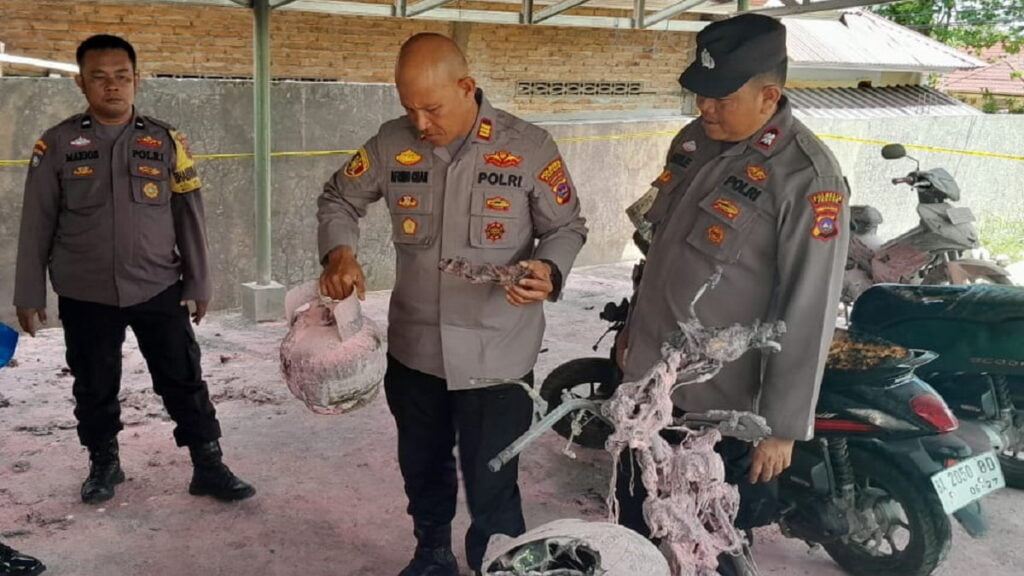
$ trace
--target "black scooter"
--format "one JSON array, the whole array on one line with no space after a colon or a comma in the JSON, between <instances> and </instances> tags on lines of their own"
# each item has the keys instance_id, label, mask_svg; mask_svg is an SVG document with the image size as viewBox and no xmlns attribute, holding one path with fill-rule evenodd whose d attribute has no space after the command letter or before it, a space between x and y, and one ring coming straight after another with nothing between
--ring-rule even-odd
<instances>
[{"instance_id":1,"label":"black scooter","mask_svg":"<svg viewBox=\"0 0 1024 576\"><path fill-rule=\"evenodd\" d=\"M1008 486L1024 489L1024 287L992 284L929 286L885 284L869 288L856 302L850 317L850 329L875 335L906 347L932 350L939 354L938 358L918 371L942 396L961 421L960 435L978 451L996 449Z\"/></svg>"}]
</instances>

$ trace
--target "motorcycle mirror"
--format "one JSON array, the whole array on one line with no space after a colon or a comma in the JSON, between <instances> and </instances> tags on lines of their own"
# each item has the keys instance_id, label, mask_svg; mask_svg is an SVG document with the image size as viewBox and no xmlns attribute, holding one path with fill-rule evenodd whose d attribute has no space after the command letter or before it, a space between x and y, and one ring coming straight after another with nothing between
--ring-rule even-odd
<instances>
[{"instance_id":1,"label":"motorcycle mirror","mask_svg":"<svg viewBox=\"0 0 1024 576\"><path fill-rule=\"evenodd\" d=\"M900 144L895 143L886 145L882 149L881 154L884 159L898 159L906 157L907 153L904 147Z\"/></svg>"}]
</instances>

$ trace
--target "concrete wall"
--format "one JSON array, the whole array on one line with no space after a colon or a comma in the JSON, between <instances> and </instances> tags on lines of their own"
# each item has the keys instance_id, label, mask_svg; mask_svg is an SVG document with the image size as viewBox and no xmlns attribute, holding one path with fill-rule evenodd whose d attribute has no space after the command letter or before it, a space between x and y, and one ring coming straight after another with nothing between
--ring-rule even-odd
<instances>
[{"instance_id":1,"label":"concrete wall","mask_svg":"<svg viewBox=\"0 0 1024 576\"><path fill-rule=\"evenodd\" d=\"M883 160L880 154L882 144L851 141L857 139L954 150L963 152L909 149L909 154L919 160L923 169L942 167L952 174L961 188L961 205L970 207L981 218L996 215L1024 222L1024 160L993 157L992 155L1024 156L1024 117L1012 115L977 115L945 118L889 118L873 120L832 120L812 119L805 122L826 142L836 155L851 183L854 204L872 204L881 211L886 221L879 231L885 237L894 236L915 225L918 219L916 212L917 198L906 185L894 186L890 182L893 177L906 175L916 165L910 160ZM828 136L841 136L842 140Z\"/></svg>"}]
</instances>

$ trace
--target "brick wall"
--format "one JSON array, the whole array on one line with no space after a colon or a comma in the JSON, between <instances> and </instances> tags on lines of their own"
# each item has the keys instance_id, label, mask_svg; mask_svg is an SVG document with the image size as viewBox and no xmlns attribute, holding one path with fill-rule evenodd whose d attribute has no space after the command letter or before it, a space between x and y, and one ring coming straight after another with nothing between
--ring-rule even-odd
<instances>
[{"instance_id":1,"label":"brick wall","mask_svg":"<svg viewBox=\"0 0 1024 576\"><path fill-rule=\"evenodd\" d=\"M272 16L272 73L275 77L368 82L391 82L396 51L406 37L425 30L456 36L466 49L474 75L496 105L521 113L539 113L637 109L680 109L680 90L675 80L692 53L693 33L487 24L347 16L280 10ZM145 76L164 75L231 77L252 76L252 24L250 12L240 8L127 3L112 1L78 2L63 0L0 0L0 40L11 54L60 61L71 61L78 42L95 33L111 33L125 36L139 52L140 70ZM641 96L515 97L515 82L522 81L642 81ZM5 73L29 72L8 66Z\"/></svg>"}]
</instances>

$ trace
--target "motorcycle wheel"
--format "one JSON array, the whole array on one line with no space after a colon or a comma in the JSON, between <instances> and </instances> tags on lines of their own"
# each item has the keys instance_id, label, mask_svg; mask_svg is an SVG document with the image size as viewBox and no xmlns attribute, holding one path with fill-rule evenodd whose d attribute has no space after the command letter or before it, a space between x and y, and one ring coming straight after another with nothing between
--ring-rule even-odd
<instances>
[{"instance_id":1,"label":"motorcycle wheel","mask_svg":"<svg viewBox=\"0 0 1024 576\"><path fill-rule=\"evenodd\" d=\"M874 515L879 525L871 534L857 534L822 544L826 551L841 567L854 576L928 576L943 562L950 548L951 532L949 517L944 513L940 500L932 489L930 480L921 473L908 471L878 454L854 449L851 453L851 461L856 483L855 491L858 510L863 515Z\"/></svg>"},{"instance_id":2,"label":"motorcycle wheel","mask_svg":"<svg viewBox=\"0 0 1024 576\"><path fill-rule=\"evenodd\" d=\"M1024 489L1024 454L1017 452L1012 452L1008 451L998 455L998 459L1002 470L1007 487L1018 489Z\"/></svg>"},{"instance_id":3,"label":"motorcycle wheel","mask_svg":"<svg viewBox=\"0 0 1024 576\"><path fill-rule=\"evenodd\" d=\"M608 400L614 392L614 366L609 358L580 358L565 363L557 367L545 378L540 390L541 397L548 403L549 412L561 404L563 392L569 390L574 396L598 400ZM613 430L610 425L592 414L583 415L581 433L573 437L573 441L586 448L603 448L606 440ZM568 439L572 434L572 422L577 417L578 411L567 415L554 424L553 429L561 436Z\"/></svg>"}]
</instances>

